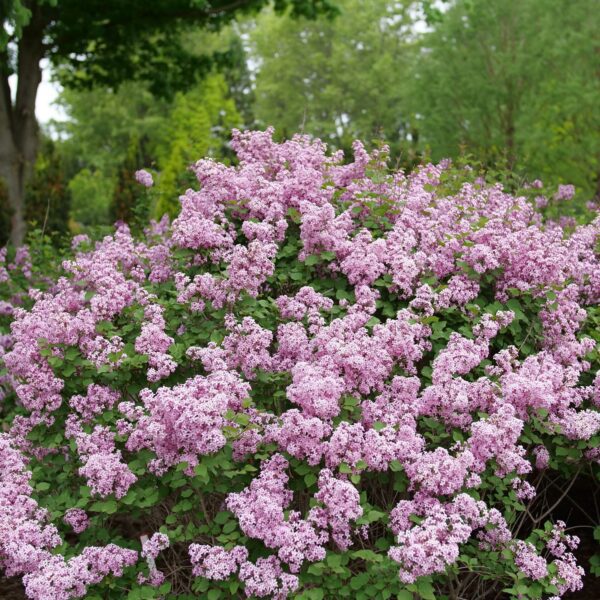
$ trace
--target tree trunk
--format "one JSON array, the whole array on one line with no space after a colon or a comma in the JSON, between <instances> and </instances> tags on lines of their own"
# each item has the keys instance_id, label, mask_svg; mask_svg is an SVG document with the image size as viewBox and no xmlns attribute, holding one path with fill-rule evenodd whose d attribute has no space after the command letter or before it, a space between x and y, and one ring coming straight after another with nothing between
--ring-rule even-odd
<instances>
[{"instance_id":1,"label":"tree trunk","mask_svg":"<svg viewBox=\"0 0 600 600\"><path fill-rule=\"evenodd\" d=\"M24 29L18 44L17 85L16 99L13 106L8 79L8 57L6 53L1 53L2 65L0 99L0 175L5 183L9 202L12 212L10 241L17 246L23 243L26 231L25 218L25 190L34 168L39 142L37 121L35 115L35 106L37 91L42 77L40 62L44 55L43 34L45 24L41 9L36 2L27 3L32 13L30 22Z\"/></svg>"}]
</instances>

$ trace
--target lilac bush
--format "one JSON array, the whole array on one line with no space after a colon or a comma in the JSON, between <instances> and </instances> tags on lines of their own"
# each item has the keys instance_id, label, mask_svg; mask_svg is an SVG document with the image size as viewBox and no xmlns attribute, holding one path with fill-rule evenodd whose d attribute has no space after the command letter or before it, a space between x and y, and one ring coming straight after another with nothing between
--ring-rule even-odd
<instances>
[{"instance_id":1,"label":"lilac bush","mask_svg":"<svg viewBox=\"0 0 600 600\"><path fill-rule=\"evenodd\" d=\"M574 479L583 468L598 474L600 419L597 333L600 268L597 252L600 218L577 228L543 219L538 186L531 187L537 198L511 194L447 163L425 166L408 175L388 169L385 148L369 153L356 141L353 161L344 165L340 152L329 156L324 143L301 136L276 144L268 132L233 133L237 167L202 159L193 166L200 189L185 191L177 219L152 224L139 239L123 224L98 243L80 235L54 277L34 278L25 249L10 259L3 250L0 278L7 286L1 312L11 331L1 338L4 431L0 435L0 566L8 576L20 576L31 599L200 597L333 598L491 598L502 592L516 598L556 598L582 587L583 570L573 556L579 540L544 507L550 478ZM152 185L152 175L142 170L136 176L141 185ZM564 186L556 196L563 202L571 192Z\"/></svg>"}]
</instances>

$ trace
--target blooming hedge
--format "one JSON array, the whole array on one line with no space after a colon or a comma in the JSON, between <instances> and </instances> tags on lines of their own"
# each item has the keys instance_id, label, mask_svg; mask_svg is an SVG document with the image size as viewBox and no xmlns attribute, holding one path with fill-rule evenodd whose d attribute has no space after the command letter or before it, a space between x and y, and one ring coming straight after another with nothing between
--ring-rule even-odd
<instances>
[{"instance_id":1,"label":"blooming hedge","mask_svg":"<svg viewBox=\"0 0 600 600\"><path fill-rule=\"evenodd\" d=\"M572 553L579 542L540 500L550 473L569 482L584 468L598 474L600 418L597 334L600 270L597 251L600 218L585 226L571 227L543 220L543 198L516 197L448 164L424 166L408 176L388 169L384 149L369 154L357 141L353 163L343 164L340 153L329 156L323 143L302 136L278 145L270 132L234 133L237 167L202 159L192 167L201 186L181 196L181 212L174 222L154 223L139 240L123 224L97 244L80 235L55 275L34 276L26 248L9 259L3 251L0 277L6 294L0 311L12 329L3 338L3 431L0 435L0 566L9 577L20 576L31 599L200 597L337 598L484 598L502 592L513 598L557 598L582 586L582 570ZM151 187L151 174L139 173L138 182ZM566 201L564 188L552 201Z\"/></svg>"}]
</instances>

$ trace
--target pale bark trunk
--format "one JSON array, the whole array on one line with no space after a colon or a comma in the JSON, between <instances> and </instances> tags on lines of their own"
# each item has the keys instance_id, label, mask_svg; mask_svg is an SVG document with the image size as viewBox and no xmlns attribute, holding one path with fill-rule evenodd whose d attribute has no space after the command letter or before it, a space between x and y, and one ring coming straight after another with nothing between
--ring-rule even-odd
<instances>
[{"instance_id":1,"label":"pale bark trunk","mask_svg":"<svg viewBox=\"0 0 600 600\"><path fill-rule=\"evenodd\" d=\"M44 54L43 40L44 22L41 8L35 3L31 3L32 16L30 22L23 30L23 34L18 44L17 87L16 100L12 104L6 69L3 68L0 95L0 176L4 181L12 213L10 241L17 246L23 243L26 231L25 218L25 190L34 168L39 142L37 121L35 115L35 105L38 87L41 81L41 73L40 62Z\"/></svg>"}]
</instances>

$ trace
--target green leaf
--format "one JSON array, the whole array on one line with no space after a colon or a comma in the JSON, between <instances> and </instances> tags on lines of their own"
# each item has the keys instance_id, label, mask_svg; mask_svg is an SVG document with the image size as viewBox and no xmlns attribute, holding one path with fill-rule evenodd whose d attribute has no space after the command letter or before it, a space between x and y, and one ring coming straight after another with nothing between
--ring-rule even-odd
<instances>
[{"instance_id":1,"label":"green leaf","mask_svg":"<svg viewBox=\"0 0 600 600\"><path fill-rule=\"evenodd\" d=\"M171 591L171 585L172 585L170 581L167 581L161 585L158 589L159 594L165 594Z\"/></svg>"},{"instance_id":2,"label":"green leaf","mask_svg":"<svg viewBox=\"0 0 600 600\"><path fill-rule=\"evenodd\" d=\"M72 376L75 372L76 370L74 366L72 365L68 365L63 369L62 374L63 376L68 378Z\"/></svg>"},{"instance_id":3,"label":"green leaf","mask_svg":"<svg viewBox=\"0 0 600 600\"><path fill-rule=\"evenodd\" d=\"M55 356L51 356L53 357L48 358L48 363L53 367L57 368L62 366L63 364L63 359L59 357Z\"/></svg>"},{"instance_id":4,"label":"green leaf","mask_svg":"<svg viewBox=\"0 0 600 600\"><path fill-rule=\"evenodd\" d=\"M426 580L421 580L417 582L418 594L425 600L436 600L433 586L430 581Z\"/></svg>"},{"instance_id":5,"label":"green leaf","mask_svg":"<svg viewBox=\"0 0 600 600\"><path fill-rule=\"evenodd\" d=\"M369 580L369 575L366 573L362 573L350 579L350 586L353 590L357 590L363 587Z\"/></svg>"},{"instance_id":6,"label":"green leaf","mask_svg":"<svg viewBox=\"0 0 600 600\"><path fill-rule=\"evenodd\" d=\"M237 524L236 521L232 520L224 524L223 529L222 528L223 533L228 534L232 532L237 528Z\"/></svg>"},{"instance_id":7,"label":"green leaf","mask_svg":"<svg viewBox=\"0 0 600 600\"><path fill-rule=\"evenodd\" d=\"M216 514L213 520L216 523L222 525L224 524L232 518L232 514L227 511L223 511Z\"/></svg>"},{"instance_id":8,"label":"green leaf","mask_svg":"<svg viewBox=\"0 0 600 600\"><path fill-rule=\"evenodd\" d=\"M207 478L208 476L208 471L206 465L202 464L198 464L194 469L195 474L203 478Z\"/></svg>"},{"instance_id":9,"label":"green leaf","mask_svg":"<svg viewBox=\"0 0 600 600\"><path fill-rule=\"evenodd\" d=\"M368 562L383 562L383 557L376 553L371 550L365 549L361 549L352 553L352 557L364 560Z\"/></svg>"},{"instance_id":10,"label":"green leaf","mask_svg":"<svg viewBox=\"0 0 600 600\"><path fill-rule=\"evenodd\" d=\"M339 554L332 553L328 553L326 559L327 565L331 567L340 567L342 563L342 556Z\"/></svg>"},{"instance_id":11,"label":"green leaf","mask_svg":"<svg viewBox=\"0 0 600 600\"><path fill-rule=\"evenodd\" d=\"M90 507L91 511L107 513L108 514L114 514L117 510L117 502L113 499L108 499L110 500L97 501L93 503Z\"/></svg>"},{"instance_id":12,"label":"green leaf","mask_svg":"<svg viewBox=\"0 0 600 600\"><path fill-rule=\"evenodd\" d=\"M452 437L455 442L463 442L464 440L464 436L462 432L458 430L454 429L452 433Z\"/></svg>"},{"instance_id":13,"label":"green leaf","mask_svg":"<svg viewBox=\"0 0 600 600\"><path fill-rule=\"evenodd\" d=\"M316 475L313 473L309 473L304 477L304 481L307 487L310 487L316 483L317 479Z\"/></svg>"},{"instance_id":14,"label":"green leaf","mask_svg":"<svg viewBox=\"0 0 600 600\"><path fill-rule=\"evenodd\" d=\"M386 513L379 511L375 510L371 510L361 519L366 519L368 523L370 523L381 520L385 517L386 517Z\"/></svg>"}]
</instances>

